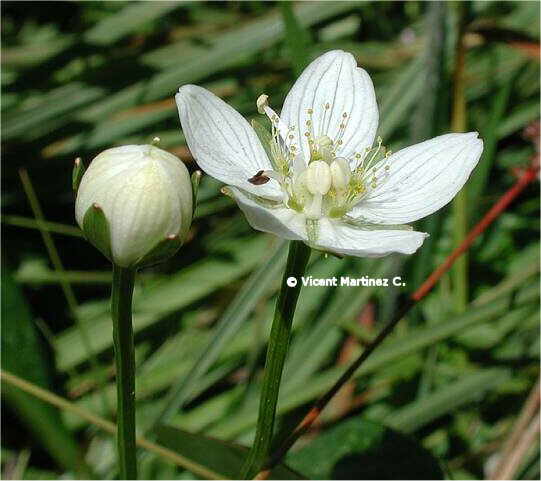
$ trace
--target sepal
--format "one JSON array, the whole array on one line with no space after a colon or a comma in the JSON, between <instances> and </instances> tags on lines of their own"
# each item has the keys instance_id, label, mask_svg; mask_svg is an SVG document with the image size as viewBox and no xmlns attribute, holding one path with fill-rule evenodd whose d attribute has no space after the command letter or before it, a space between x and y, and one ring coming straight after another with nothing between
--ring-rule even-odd
<instances>
[{"instance_id":1,"label":"sepal","mask_svg":"<svg viewBox=\"0 0 541 481\"><path fill-rule=\"evenodd\" d=\"M74 192L77 192L81 181L86 169L82 160L80 157L77 157L74 162L74 165L72 175L72 187Z\"/></svg>"},{"instance_id":2,"label":"sepal","mask_svg":"<svg viewBox=\"0 0 541 481\"><path fill-rule=\"evenodd\" d=\"M88 241L90 242L109 259L112 261L111 240L109 224L102 209L98 204L94 203L87 210L84 216L83 225L83 232Z\"/></svg>"},{"instance_id":3,"label":"sepal","mask_svg":"<svg viewBox=\"0 0 541 481\"><path fill-rule=\"evenodd\" d=\"M195 170L192 174L190 178L192 186L192 216L194 215L196 208L198 191L200 183L202 176L202 172L199 170Z\"/></svg>"},{"instance_id":4,"label":"sepal","mask_svg":"<svg viewBox=\"0 0 541 481\"><path fill-rule=\"evenodd\" d=\"M159 263L174 255L182 245L182 241L178 235L171 235L158 242L154 248L153 248L135 263L135 267L145 267Z\"/></svg>"}]
</instances>

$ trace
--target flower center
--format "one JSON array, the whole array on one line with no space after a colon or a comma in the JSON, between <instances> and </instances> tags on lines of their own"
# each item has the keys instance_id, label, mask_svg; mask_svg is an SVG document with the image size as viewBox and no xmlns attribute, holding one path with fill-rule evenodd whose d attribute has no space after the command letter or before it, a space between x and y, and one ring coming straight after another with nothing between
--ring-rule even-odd
<instances>
[{"instance_id":1,"label":"flower center","mask_svg":"<svg viewBox=\"0 0 541 481\"><path fill-rule=\"evenodd\" d=\"M328 102L321 106L323 110L317 131L314 126L314 109L307 109L308 118L304 135L308 141L310 159L304 159L295 142L295 133L299 131L293 126L285 126L278 116L268 105L268 97L262 94L257 101L258 112L267 115L271 122L271 134L264 135L256 129L275 169L259 172L249 180L257 186L272 179L279 183L284 194L283 202L289 208L304 213L307 219L315 221L323 217L341 218L372 189L385 179L390 168L387 160L391 152L386 150L380 137L376 146L346 157L339 155L350 116L346 111L342 115L337 133L332 139L328 134L331 115L331 106Z\"/></svg>"}]
</instances>

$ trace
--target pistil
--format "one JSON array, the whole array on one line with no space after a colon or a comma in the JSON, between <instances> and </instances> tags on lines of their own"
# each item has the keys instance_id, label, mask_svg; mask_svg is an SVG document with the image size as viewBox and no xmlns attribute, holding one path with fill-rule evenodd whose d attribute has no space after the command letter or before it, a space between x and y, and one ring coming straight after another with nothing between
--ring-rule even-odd
<instances>
[{"instance_id":1,"label":"pistil","mask_svg":"<svg viewBox=\"0 0 541 481\"><path fill-rule=\"evenodd\" d=\"M348 158L339 156L350 115L346 112L342 113L338 130L331 138L329 134L332 115L332 105L327 102L320 107L323 111L316 129L313 107L307 110L308 118L306 122L304 136L308 140L309 158L304 158L295 143L296 127L285 125L277 114L269 105L268 95L261 95L257 100L258 112L267 116L271 120L272 132L269 150L276 169L259 172L248 181L258 186L272 179L279 183L283 193L283 204L287 207L305 214L308 225L316 226L318 220L325 216L333 218L341 218L372 189L376 188L389 169L385 161L389 155L379 138L376 146L361 153L355 152ZM314 227L312 235L318 231Z\"/></svg>"}]
</instances>

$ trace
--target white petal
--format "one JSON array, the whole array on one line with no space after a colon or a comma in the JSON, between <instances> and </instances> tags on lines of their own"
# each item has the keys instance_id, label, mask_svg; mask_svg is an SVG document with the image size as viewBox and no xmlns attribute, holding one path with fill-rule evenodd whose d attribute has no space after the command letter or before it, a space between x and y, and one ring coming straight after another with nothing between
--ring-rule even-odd
<instances>
[{"instance_id":1,"label":"white petal","mask_svg":"<svg viewBox=\"0 0 541 481\"><path fill-rule=\"evenodd\" d=\"M428 234L410 230L367 230L337 221L325 218L320 220L317 242L317 247L336 253L360 257L380 257L395 253L406 254L413 254L422 244Z\"/></svg>"},{"instance_id":2,"label":"white petal","mask_svg":"<svg viewBox=\"0 0 541 481\"><path fill-rule=\"evenodd\" d=\"M483 142L479 139L476 132L447 134L406 148L391 155L388 160L389 172L378 179L377 187L355 206L350 213L352 217L375 223L388 224L404 224L420 219L436 211L451 201L463 186L479 160L483 149Z\"/></svg>"},{"instance_id":3,"label":"white petal","mask_svg":"<svg viewBox=\"0 0 541 481\"><path fill-rule=\"evenodd\" d=\"M241 209L245 215L249 223L254 229L274 234L282 238L290 240L306 240L305 217L294 210L283 207L276 207L268 208L253 200L250 195L235 187L227 186L227 191L232 194Z\"/></svg>"},{"instance_id":4,"label":"white petal","mask_svg":"<svg viewBox=\"0 0 541 481\"><path fill-rule=\"evenodd\" d=\"M200 167L208 174L225 183L240 187L257 195L273 198L281 198L282 194L279 186L274 180L263 185L255 186L247 181L259 171L272 169L272 165L253 129L241 115L226 103L207 90L194 85L186 85L181 87L175 97L184 134L191 152Z\"/></svg>"},{"instance_id":5,"label":"white petal","mask_svg":"<svg viewBox=\"0 0 541 481\"><path fill-rule=\"evenodd\" d=\"M286 97L281 114L281 119L286 125L296 128L305 159L310 159L308 141L304 134L307 130L308 108L313 110L312 120L314 136L325 135L337 141L341 122L346 124L341 146L336 153L337 156L349 157L356 152L361 152L367 147L372 146L378 125L378 111L373 84L367 72L357 66L356 60L351 54L335 49L319 57L306 68ZM330 107L326 112L325 108L327 102ZM342 117L346 112L347 118Z\"/></svg>"}]
</instances>

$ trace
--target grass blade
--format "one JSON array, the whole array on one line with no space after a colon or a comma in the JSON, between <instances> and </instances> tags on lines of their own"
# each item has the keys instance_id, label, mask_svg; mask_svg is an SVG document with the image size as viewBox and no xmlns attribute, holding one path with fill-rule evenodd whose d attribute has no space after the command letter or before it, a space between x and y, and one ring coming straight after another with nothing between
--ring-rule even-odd
<instances>
[{"instance_id":1,"label":"grass blade","mask_svg":"<svg viewBox=\"0 0 541 481\"><path fill-rule=\"evenodd\" d=\"M166 398L166 405L150 428L151 432L155 426L167 420L181 408L190 397L201 378L216 360L224 348L236 334L239 329L279 275L284 264L287 250L285 241L281 241L276 247L274 252L250 277L244 284L242 288L226 310L214 329L212 337L200 354L186 378L180 380L172 386Z\"/></svg>"},{"instance_id":2,"label":"grass blade","mask_svg":"<svg viewBox=\"0 0 541 481\"><path fill-rule=\"evenodd\" d=\"M430 422L445 414L450 413L467 403L481 399L482 396L510 378L511 374L509 369L494 368L480 370L464 376L453 384L440 389L418 401L398 410L383 420L388 425L403 432L412 433Z\"/></svg>"}]
</instances>

